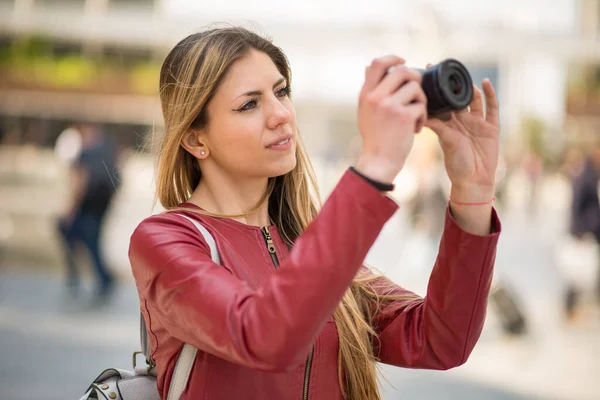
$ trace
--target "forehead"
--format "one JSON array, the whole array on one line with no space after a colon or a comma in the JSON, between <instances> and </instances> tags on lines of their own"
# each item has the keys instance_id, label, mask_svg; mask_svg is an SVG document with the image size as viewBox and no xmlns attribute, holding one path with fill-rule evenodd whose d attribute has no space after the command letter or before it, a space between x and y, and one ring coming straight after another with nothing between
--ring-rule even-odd
<instances>
[{"instance_id":1,"label":"forehead","mask_svg":"<svg viewBox=\"0 0 600 400\"><path fill-rule=\"evenodd\" d=\"M233 95L239 95L247 91L270 89L275 82L283 76L281 74L271 59L267 54L252 49L249 54L238 60L232 64L223 81L221 86L220 91L229 93Z\"/></svg>"}]
</instances>

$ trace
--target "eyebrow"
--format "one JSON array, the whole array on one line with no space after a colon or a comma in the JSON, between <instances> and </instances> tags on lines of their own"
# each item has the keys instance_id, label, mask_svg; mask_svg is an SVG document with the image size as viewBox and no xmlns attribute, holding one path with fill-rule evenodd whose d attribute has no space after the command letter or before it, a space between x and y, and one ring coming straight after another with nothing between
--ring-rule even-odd
<instances>
[{"instance_id":1,"label":"eyebrow","mask_svg":"<svg viewBox=\"0 0 600 400\"><path fill-rule=\"evenodd\" d=\"M256 90L252 91L246 92L236 98L237 99L244 96L259 96L263 94L263 92L259 90ZM273 89L274 89L281 84L286 81L286 79L282 77L273 85Z\"/></svg>"}]
</instances>

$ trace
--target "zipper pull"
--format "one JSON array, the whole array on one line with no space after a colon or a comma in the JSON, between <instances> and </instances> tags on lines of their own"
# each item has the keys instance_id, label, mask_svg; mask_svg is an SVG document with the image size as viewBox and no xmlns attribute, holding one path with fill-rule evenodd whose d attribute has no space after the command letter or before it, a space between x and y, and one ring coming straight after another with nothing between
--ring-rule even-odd
<instances>
[{"instance_id":1,"label":"zipper pull","mask_svg":"<svg viewBox=\"0 0 600 400\"><path fill-rule=\"evenodd\" d=\"M263 232L267 242L267 246L269 253L274 254L275 254L276 250L275 249L274 243L269 232L268 227L264 226L262 229Z\"/></svg>"}]
</instances>

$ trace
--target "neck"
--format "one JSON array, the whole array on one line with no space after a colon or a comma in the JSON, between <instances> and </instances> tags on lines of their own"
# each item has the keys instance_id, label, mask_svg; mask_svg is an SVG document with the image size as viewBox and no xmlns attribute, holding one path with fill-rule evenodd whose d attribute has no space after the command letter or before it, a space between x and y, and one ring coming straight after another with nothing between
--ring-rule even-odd
<instances>
[{"instance_id":1,"label":"neck","mask_svg":"<svg viewBox=\"0 0 600 400\"><path fill-rule=\"evenodd\" d=\"M235 177L217 168L212 168L208 165L202 165L203 176L198 186L188 201L211 213L218 214L225 216L244 214L255 208L257 204L267 189L268 178L264 177L259 178ZM266 226L271 224L268 213L268 200L261 205L257 211L242 217L233 217L231 218L248 225L257 226Z\"/></svg>"}]
</instances>

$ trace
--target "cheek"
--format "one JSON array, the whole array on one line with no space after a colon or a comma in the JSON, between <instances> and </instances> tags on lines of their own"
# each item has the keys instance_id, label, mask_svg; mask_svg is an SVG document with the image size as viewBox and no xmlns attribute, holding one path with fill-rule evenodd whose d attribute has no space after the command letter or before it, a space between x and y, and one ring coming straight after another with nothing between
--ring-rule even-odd
<instances>
[{"instance_id":1,"label":"cheek","mask_svg":"<svg viewBox=\"0 0 600 400\"><path fill-rule=\"evenodd\" d=\"M232 165L246 164L246 160L250 161L255 157L259 157L261 148L260 142L261 138L261 123L254 117L248 118L236 117L231 118L225 123L211 130L213 136L211 153L212 152L216 160L223 164Z\"/></svg>"}]
</instances>

